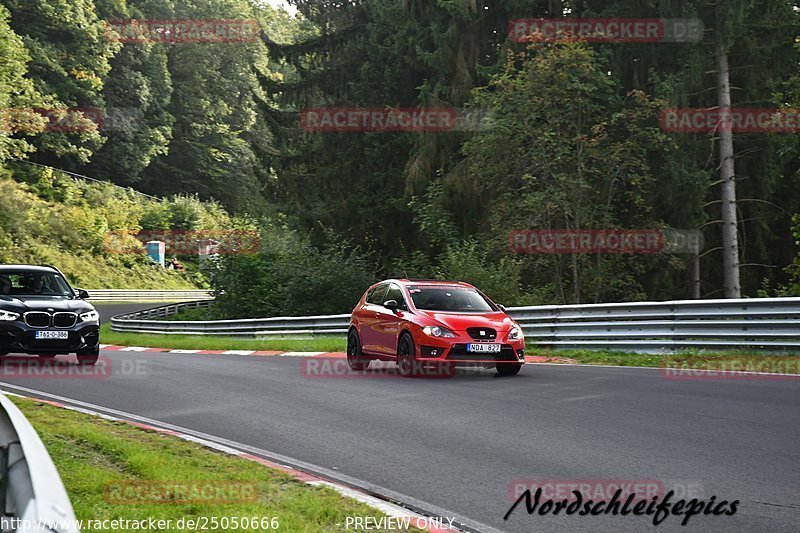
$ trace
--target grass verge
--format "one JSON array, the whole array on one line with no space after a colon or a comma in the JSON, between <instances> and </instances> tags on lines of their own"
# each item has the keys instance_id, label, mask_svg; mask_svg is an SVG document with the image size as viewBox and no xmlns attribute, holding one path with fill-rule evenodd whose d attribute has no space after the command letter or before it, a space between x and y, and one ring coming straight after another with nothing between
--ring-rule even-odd
<instances>
[{"instance_id":1,"label":"grass verge","mask_svg":"<svg viewBox=\"0 0 800 533\"><path fill-rule=\"evenodd\" d=\"M544 358L541 362L599 365L663 368L678 372L685 370L709 370L735 374L740 371L785 374L800 374L800 357L789 354L783 355L745 350L733 350L729 352L708 352L689 350L674 354L645 354L609 351L568 350L560 351L538 350L529 347L526 355Z\"/></svg>"},{"instance_id":2,"label":"grass verge","mask_svg":"<svg viewBox=\"0 0 800 533\"><path fill-rule=\"evenodd\" d=\"M231 337L179 335L167 335L115 332L111 331L109 324L102 324L100 334L102 343L112 345L150 347L176 349L217 350L260 350L293 351L344 352L346 348L346 338L342 336L319 336L308 339L246 339Z\"/></svg>"},{"instance_id":3,"label":"grass verge","mask_svg":"<svg viewBox=\"0 0 800 533\"><path fill-rule=\"evenodd\" d=\"M315 532L344 531L346 516L381 517L380 513L366 505L345 497L326 487L311 487L284 473L241 458L229 456L177 438L142 430L120 422L112 422L88 415L50 406L30 399L12 397L13 402L19 407L38 432L61 475L79 520L127 519L132 520L172 520L172 527L160 530L180 531L176 524L180 518L221 517L276 518L281 531ZM192 496L184 497L181 504L164 497L181 491ZM230 523L227 528L210 528L209 531L231 531ZM237 528L242 532L269 529Z\"/></svg>"}]
</instances>

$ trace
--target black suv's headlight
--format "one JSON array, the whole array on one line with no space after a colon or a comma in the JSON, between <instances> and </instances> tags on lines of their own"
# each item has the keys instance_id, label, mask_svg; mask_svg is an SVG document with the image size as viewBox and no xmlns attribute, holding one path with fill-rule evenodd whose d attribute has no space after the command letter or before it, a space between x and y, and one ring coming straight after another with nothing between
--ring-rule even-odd
<instances>
[{"instance_id":1,"label":"black suv's headlight","mask_svg":"<svg viewBox=\"0 0 800 533\"><path fill-rule=\"evenodd\" d=\"M99 317L99 315L97 311L88 311L90 312L83 313L79 315L80 319L85 322L89 322L98 321Z\"/></svg>"},{"instance_id":2,"label":"black suv's headlight","mask_svg":"<svg viewBox=\"0 0 800 533\"><path fill-rule=\"evenodd\" d=\"M18 320L20 316L19 314L7 311L0 310L0 321L13 321Z\"/></svg>"}]
</instances>

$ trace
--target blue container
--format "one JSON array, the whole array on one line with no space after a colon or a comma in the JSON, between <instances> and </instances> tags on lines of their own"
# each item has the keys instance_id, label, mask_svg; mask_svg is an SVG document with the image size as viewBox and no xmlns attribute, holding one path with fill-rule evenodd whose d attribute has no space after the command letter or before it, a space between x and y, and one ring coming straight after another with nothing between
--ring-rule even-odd
<instances>
[{"instance_id":1,"label":"blue container","mask_svg":"<svg viewBox=\"0 0 800 533\"><path fill-rule=\"evenodd\" d=\"M149 258L158 264L163 267L165 263L165 251L166 247L165 242L159 241L148 241L145 246L146 246L147 254Z\"/></svg>"}]
</instances>

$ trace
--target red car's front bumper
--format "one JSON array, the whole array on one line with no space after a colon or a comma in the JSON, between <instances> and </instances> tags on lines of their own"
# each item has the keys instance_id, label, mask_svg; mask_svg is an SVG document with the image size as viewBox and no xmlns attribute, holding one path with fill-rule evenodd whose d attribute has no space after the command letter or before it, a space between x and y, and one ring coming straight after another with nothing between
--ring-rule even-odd
<instances>
[{"instance_id":1,"label":"red car's front bumper","mask_svg":"<svg viewBox=\"0 0 800 533\"><path fill-rule=\"evenodd\" d=\"M452 338L432 337L419 330L414 336L416 351L416 358L418 362L446 363L458 366L465 365L518 364L525 362L524 356L525 344L523 339L513 341L506 340L492 341L479 341L472 338L464 332L453 332L457 336ZM467 349L470 344L485 345L500 345L500 351L493 353L474 352Z\"/></svg>"}]
</instances>

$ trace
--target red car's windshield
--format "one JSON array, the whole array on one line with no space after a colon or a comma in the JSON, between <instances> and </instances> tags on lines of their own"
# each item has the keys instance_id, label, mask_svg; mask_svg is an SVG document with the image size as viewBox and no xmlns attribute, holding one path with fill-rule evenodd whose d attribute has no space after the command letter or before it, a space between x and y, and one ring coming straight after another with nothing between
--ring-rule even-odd
<instances>
[{"instance_id":1,"label":"red car's windshield","mask_svg":"<svg viewBox=\"0 0 800 533\"><path fill-rule=\"evenodd\" d=\"M458 312L492 312L496 310L477 290L471 288L454 286L413 286L408 289L416 309L424 310Z\"/></svg>"}]
</instances>

